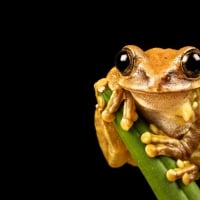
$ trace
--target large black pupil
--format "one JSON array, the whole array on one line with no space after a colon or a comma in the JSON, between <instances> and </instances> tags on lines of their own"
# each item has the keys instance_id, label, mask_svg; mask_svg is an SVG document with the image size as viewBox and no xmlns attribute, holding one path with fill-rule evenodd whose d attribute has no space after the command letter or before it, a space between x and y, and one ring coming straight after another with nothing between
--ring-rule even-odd
<instances>
[{"instance_id":1,"label":"large black pupil","mask_svg":"<svg viewBox=\"0 0 200 200\"><path fill-rule=\"evenodd\" d=\"M200 73L200 55L196 54L197 53L193 53L191 54L190 54L188 59L186 63L185 62L185 67L189 76L192 77L197 77Z\"/></svg>"},{"instance_id":2,"label":"large black pupil","mask_svg":"<svg viewBox=\"0 0 200 200\"><path fill-rule=\"evenodd\" d=\"M116 55L115 62L116 67L122 72L129 66L130 62L128 53L126 51L122 51L120 52Z\"/></svg>"}]
</instances>

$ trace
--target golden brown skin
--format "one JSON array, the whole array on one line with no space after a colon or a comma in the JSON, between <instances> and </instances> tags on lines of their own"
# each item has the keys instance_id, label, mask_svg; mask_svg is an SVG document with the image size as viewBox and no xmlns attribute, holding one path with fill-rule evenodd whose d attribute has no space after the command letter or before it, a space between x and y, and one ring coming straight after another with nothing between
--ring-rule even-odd
<instances>
[{"instance_id":1,"label":"golden brown skin","mask_svg":"<svg viewBox=\"0 0 200 200\"><path fill-rule=\"evenodd\" d=\"M117 58L116 64L108 73L106 77L101 79L94 84L95 93L97 100L95 115L95 125L100 146L110 166L115 167L121 166L125 163L136 164L131 158L124 145L117 136L112 124L115 117L115 113L118 109L122 101L124 102L123 116L121 122L122 129L128 130L138 118L138 114L144 117L148 122L152 124L151 132L145 133L141 136L141 141L146 144L146 153L151 157L165 155L177 159L177 169L170 169L167 173L167 177L169 181L174 181L181 178L184 184L188 184L194 180L200 179L200 60L200 50L191 46L184 47L178 50L170 49L153 48L145 51L134 45L126 45L119 54ZM113 92L107 106L101 96L101 94L106 87L110 87Z\"/></svg>"}]
</instances>

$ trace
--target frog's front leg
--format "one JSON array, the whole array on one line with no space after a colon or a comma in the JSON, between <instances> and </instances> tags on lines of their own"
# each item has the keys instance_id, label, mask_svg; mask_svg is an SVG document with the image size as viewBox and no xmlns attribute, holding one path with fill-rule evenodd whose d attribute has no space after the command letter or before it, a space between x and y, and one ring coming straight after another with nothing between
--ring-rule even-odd
<instances>
[{"instance_id":1,"label":"frog's front leg","mask_svg":"<svg viewBox=\"0 0 200 200\"><path fill-rule=\"evenodd\" d=\"M121 121L121 126L124 130L128 130L132 126L134 122L137 118L137 114L135 111L135 105L131 94L117 86L117 83L112 89L112 93L110 98L107 104L106 103L102 95L102 94L108 86L108 81L105 77L96 82L94 86L97 103L95 111L94 122L96 130L98 141L104 155L108 163L112 167L119 167L126 163L136 166L135 162L131 157L129 152L122 141L113 124L115 117L116 112L123 102L123 115Z\"/></svg>"},{"instance_id":2,"label":"frog's front leg","mask_svg":"<svg viewBox=\"0 0 200 200\"><path fill-rule=\"evenodd\" d=\"M153 133L148 132L144 133L141 137L141 141L147 145L145 149L147 154L151 157L154 157L159 155L163 155L171 157L177 159L177 168L168 170L167 175L167 179L170 181L174 181L178 179L182 178L183 183L187 185L188 184L192 181L200 178L200 160L199 162L200 156L199 150L198 150L200 142L200 130L198 129L192 129L187 132L182 139L171 138L158 129L153 125L150 128ZM193 155L193 160L192 158Z\"/></svg>"},{"instance_id":3,"label":"frog's front leg","mask_svg":"<svg viewBox=\"0 0 200 200\"><path fill-rule=\"evenodd\" d=\"M96 100L97 98L97 103L96 108L102 111L101 116L104 121L109 122L113 122L115 118L115 114L123 102L123 115L121 121L121 127L125 130L129 130L130 128L137 119L138 117L135 106L133 98L130 92L124 90L116 84L112 91L112 94L106 106L106 103L101 94L103 93L108 86L108 84L107 79L103 78L96 82L94 86L95 90Z\"/></svg>"}]
</instances>

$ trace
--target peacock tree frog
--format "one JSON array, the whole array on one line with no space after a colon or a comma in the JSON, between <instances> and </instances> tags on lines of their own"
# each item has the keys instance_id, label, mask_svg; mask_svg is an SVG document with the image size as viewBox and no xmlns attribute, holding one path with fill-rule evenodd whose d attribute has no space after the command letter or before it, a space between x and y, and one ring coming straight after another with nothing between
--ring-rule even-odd
<instances>
[{"instance_id":1,"label":"peacock tree frog","mask_svg":"<svg viewBox=\"0 0 200 200\"><path fill-rule=\"evenodd\" d=\"M141 141L146 144L145 150L148 156L153 157L161 155L169 156L177 160L177 168L173 169L169 169L166 176L169 181L175 181L181 178L184 184L188 184L192 181L200 179L200 51L197 47L189 46L183 47L179 49L164 48L154 48L144 51L140 47L133 45L125 45L116 56L114 66L108 73L106 77L99 80L94 84L95 94L97 101L94 120L99 143L108 162L113 167L118 167L126 163L129 163L137 167L137 163L131 158L129 153L113 127L112 122L115 118L115 114L122 102L124 103L123 112L123 116L121 122L121 127L125 130L129 130L137 119L139 115L143 116L149 123L153 125L152 131L142 134ZM112 94L107 105L101 95L107 86L112 90Z\"/></svg>"}]
</instances>

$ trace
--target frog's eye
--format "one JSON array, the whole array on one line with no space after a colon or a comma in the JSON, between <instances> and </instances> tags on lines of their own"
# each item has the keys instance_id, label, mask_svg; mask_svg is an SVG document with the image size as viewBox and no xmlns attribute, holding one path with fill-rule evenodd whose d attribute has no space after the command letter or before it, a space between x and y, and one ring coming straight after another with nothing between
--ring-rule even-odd
<instances>
[{"instance_id":1,"label":"frog's eye","mask_svg":"<svg viewBox=\"0 0 200 200\"><path fill-rule=\"evenodd\" d=\"M184 71L186 76L189 78L198 78L196 77L200 76L200 51L197 49L193 49L191 50L185 54L182 58L182 67Z\"/></svg>"},{"instance_id":2,"label":"frog's eye","mask_svg":"<svg viewBox=\"0 0 200 200\"><path fill-rule=\"evenodd\" d=\"M115 65L121 73L125 76L129 75L131 72L134 65L134 57L132 53L133 52L131 52L127 49L128 50L124 49L122 50L116 55L115 60Z\"/></svg>"}]
</instances>

